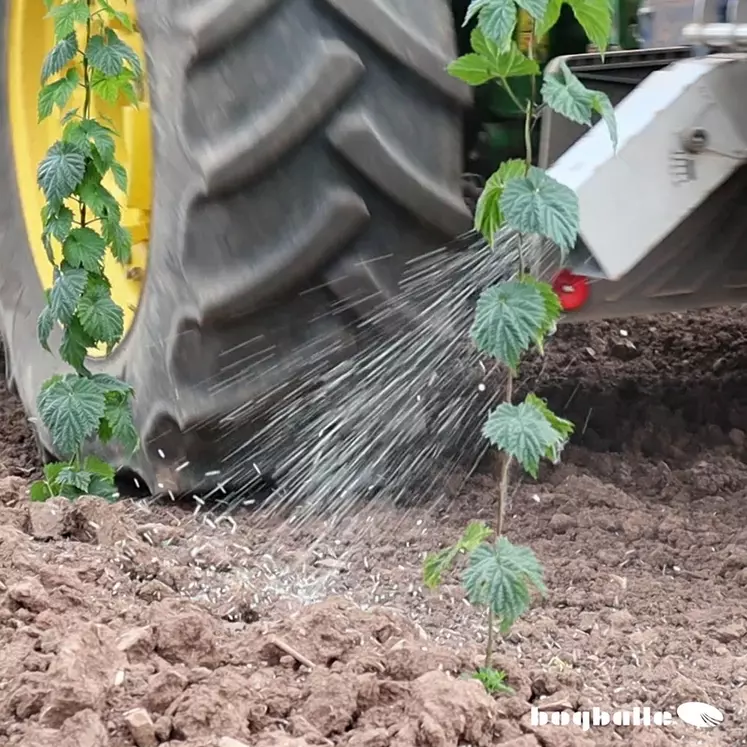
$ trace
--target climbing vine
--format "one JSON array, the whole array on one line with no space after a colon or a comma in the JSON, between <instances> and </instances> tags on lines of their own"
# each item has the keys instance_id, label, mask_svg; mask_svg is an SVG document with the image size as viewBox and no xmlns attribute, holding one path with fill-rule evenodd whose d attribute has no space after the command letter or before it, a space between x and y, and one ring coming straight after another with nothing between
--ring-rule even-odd
<instances>
[{"instance_id":1,"label":"climbing vine","mask_svg":"<svg viewBox=\"0 0 747 747\"><path fill-rule=\"evenodd\" d=\"M31 500L44 500L58 494L72 499L87 493L113 499L116 495L113 467L93 456L83 457L84 446L96 436L102 442L116 441L132 452L139 446L131 409L133 390L129 385L105 373L93 373L86 367L87 350L103 345L109 353L124 335L123 310L112 300L111 287L103 268L107 251L120 263L129 262L133 238L121 222L121 207L104 181L110 175L118 190L127 191L127 170L116 160L115 131L108 118L95 116L96 100L112 105L122 98L137 105L136 86L143 73L138 54L115 33L114 24L133 30L129 15L117 10L106 0L43 0L55 28L55 43L43 62L38 103L39 123L58 112L63 129L61 139L51 145L38 167L37 182L44 196L42 241L53 270L53 286L46 291L46 304L38 319L37 330L41 345L50 353L49 340L58 325L61 329L60 356L75 372L53 376L43 384L37 400L40 419L49 432L56 451L68 461L45 465L45 479L32 485Z\"/></svg>"},{"instance_id":2,"label":"climbing vine","mask_svg":"<svg viewBox=\"0 0 747 747\"><path fill-rule=\"evenodd\" d=\"M478 350L506 367L506 381L503 401L489 414L482 433L500 453L500 471L495 524L491 527L481 522L472 522L455 545L427 556L424 566L425 585L435 587L461 554L469 556L462 581L470 603L487 610L487 638L485 666L474 675L490 689L495 673L491 668L496 624L503 635L530 606L532 590L546 594L542 565L530 548L511 543L504 533L504 518L513 461L535 478L542 458L556 463L574 428L572 423L555 415L541 398L530 392L522 402L514 402L514 386L521 358L531 347L541 348L561 315L561 303L550 285L531 275L527 268L533 266L538 246L545 252L548 239L564 259L575 243L581 226L577 194L534 164L531 134L544 106L576 122L590 127L596 114L605 122L616 149L617 134L613 108L606 94L588 89L563 62L558 73L542 73L535 55L536 42L556 24L564 1L568 4L591 42L604 53L612 27L612 9L609 0L471 0L465 23L478 19L471 37L472 52L455 60L449 67L450 74L474 86L498 83L524 115L525 158L503 162L487 182L476 209L475 228L497 252L509 250L518 253L516 276L486 289L478 299L471 337ZM533 17L533 29L525 54L516 46L515 37L518 7ZM528 76L532 81L531 94L523 100L512 88L512 79ZM542 77L539 93L536 79Z\"/></svg>"}]
</instances>

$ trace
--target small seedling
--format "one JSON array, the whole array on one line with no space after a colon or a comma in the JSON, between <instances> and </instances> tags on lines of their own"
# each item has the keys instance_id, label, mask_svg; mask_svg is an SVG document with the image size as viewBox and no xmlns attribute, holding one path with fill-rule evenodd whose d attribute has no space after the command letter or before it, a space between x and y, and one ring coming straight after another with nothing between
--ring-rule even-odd
<instances>
[{"instance_id":1,"label":"small seedling","mask_svg":"<svg viewBox=\"0 0 747 747\"><path fill-rule=\"evenodd\" d=\"M37 321L38 337L43 348L49 352L49 337L58 325L63 331L58 354L75 372L54 376L44 383L37 399L40 419L49 432L56 451L69 459L65 462L46 465L45 479L32 485L31 500L43 500L55 494L72 498L88 493L110 498L115 495L113 468L94 458L82 459L83 445L97 437L101 442L118 441L128 450L136 450L139 441L132 417L133 388L107 374L92 374L86 365L87 350L103 344L109 353L123 336L123 311L112 299L110 283L103 269L107 251L120 263L129 262L133 238L121 222L121 207L103 182L108 173L121 191L127 188L127 170L116 160L115 133L106 117L93 117L93 104L97 99L110 106L122 99L137 105L136 85L143 74L139 56L120 38L110 24L113 20L132 30L130 16L113 8L107 0L44 0L50 18L54 21L55 41L42 66L37 118L41 122L58 110L64 128L62 138L50 147L38 167L37 182L44 195L42 241L54 270L52 287L45 292L47 302ZM78 92L83 100L76 106L72 105Z\"/></svg>"},{"instance_id":2,"label":"small seedling","mask_svg":"<svg viewBox=\"0 0 747 747\"><path fill-rule=\"evenodd\" d=\"M471 677L481 682L489 694L506 694L510 695L514 693L513 689L506 684L506 675L505 671L482 667L476 670Z\"/></svg>"},{"instance_id":3,"label":"small seedling","mask_svg":"<svg viewBox=\"0 0 747 747\"><path fill-rule=\"evenodd\" d=\"M535 79L541 72L534 53L535 40L548 32L557 23L564 0L471 0L465 23L476 17L478 23L470 38L473 51L450 64L449 73L471 85L500 84L524 115L525 159L505 161L487 181L476 208L475 228L498 253L504 245L518 246L518 268L514 278L487 288L478 299L471 337L478 350L506 367L506 380L503 401L489 414L482 433L501 453L495 527L473 521L455 545L428 556L424 564L424 582L433 589L461 553L469 557L462 581L470 604L487 610L487 638L485 666L474 675L490 691L498 680L491 676L495 624L504 636L530 605L532 591L546 594L542 565L530 548L512 544L504 535L504 519L512 462L516 462L535 479L543 458L556 463L574 428L572 423L555 415L541 398L530 392L521 403L514 403L514 383L521 357L534 346L542 353L545 340L554 329L563 309L551 285L531 276L526 267L536 266L549 241L564 257L577 241L580 223L578 199L576 193L533 164L532 133L542 107L548 107L575 122L591 126L595 112L606 122L615 148L617 136L613 107L605 94L587 89L564 64L559 74L545 73L538 103ZM612 9L607 0L566 0L589 39L604 53L612 26ZM534 18L534 29L525 55L514 41L518 5ZM513 91L510 78L531 77L531 93L524 101Z\"/></svg>"},{"instance_id":4,"label":"small seedling","mask_svg":"<svg viewBox=\"0 0 747 747\"><path fill-rule=\"evenodd\" d=\"M44 479L36 482L31 486L30 497L32 501L43 502L52 497L59 496L72 500L83 495L93 495L105 498L113 502L118 496L114 483L115 471L109 464L93 456L86 457L78 469L66 463L52 463L44 466Z\"/></svg>"}]
</instances>

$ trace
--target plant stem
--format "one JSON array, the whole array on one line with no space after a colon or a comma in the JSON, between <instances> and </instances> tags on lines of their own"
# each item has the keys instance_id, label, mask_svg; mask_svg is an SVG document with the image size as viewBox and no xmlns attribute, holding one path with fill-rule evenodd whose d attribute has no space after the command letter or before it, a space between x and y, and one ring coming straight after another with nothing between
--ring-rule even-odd
<instances>
[{"instance_id":1,"label":"plant stem","mask_svg":"<svg viewBox=\"0 0 747 747\"><path fill-rule=\"evenodd\" d=\"M533 107L530 101L527 105L525 115L524 132L525 150L526 148L525 162L528 170L532 165L532 160L533 158L531 137L532 133L532 111Z\"/></svg>"},{"instance_id":2,"label":"plant stem","mask_svg":"<svg viewBox=\"0 0 747 747\"><path fill-rule=\"evenodd\" d=\"M528 50L527 50L529 59L534 60L535 58L534 51L536 23L535 19L532 22L532 27L529 38ZM530 121L533 116L533 111L536 105L536 80L535 76L531 76L531 90L530 105L532 109L530 112ZM531 153L531 145L530 143L529 153Z\"/></svg>"},{"instance_id":3,"label":"plant stem","mask_svg":"<svg viewBox=\"0 0 747 747\"><path fill-rule=\"evenodd\" d=\"M525 160L527 173L533 164L532 132L534 120L536 91L536 81L534 76L531 76L531 94L524 110L525 117L524 126ZM518 250L520 275L524 276L525 270L525 266L523 252L523 245L524 237L519 235L519 246ZM534 52L533 48L534 36L533 30L529 39L527 54L530 59L534 59Z\"/></svg>"},{"instance_id":4,"label":"plant stem","mask_svg":"<svg viewBox=\"0 0 747 747\"><path fill-rule=\"evenodd\" d=\"M503 532L504 518L508 492L509 471L512 459L510 455L503 450L500 455L499 495L497 504L495 529L496 535L496 540L499 540ZM485 667L490 668L492 659L494 640L494 629L495 617L493 611L489 608L487 627L488 625L486 650ZM509 369L505 385L504 402L510 404L513 398L514 375Z\"/></svg>"},{"instance_id":5,"label":"plant stem","mask_svg":"<svg viewBox=\"0 0 747 747\"><path fill-rule=\"evenodd\" d=\"M536 79L534 75L531 76L531 94L527 103L525 111L525 124L524 129L525 151L525 161L528 170L532 166L533 156L532 142L531 137L535 106L536 92ZM530 60L534 60L534 23L530 34L527 55Z\"/></svg>"},{"instance_id":6,"label":"plant stem","mask_svg":"<svg viewBox=\"0 0 747 747\"><path fill-rule=\"evenodd\" d=\"M507 501L508 492L509 470L511 462L511 456L502 450L500 462L499 491L496 518L496 538L499 540L503 532L505 509ZM513 389L514 377L513 373L509 370L505 386L505 390L504 403L511 404L513 396Z\"/></svg>"},{"instance_id":7,"label":"plant stem","mask_svg":"<svg viewBox=\"0 0 747 747\"><path fill-rule=\"evenodd\" d=\"M86 54L89 44L91 36L91 18L89 12L89 17L86 23L86 36L85 49L83 53L83 85L85 89L85 96L82 117L83 121L87 120L90 116L91 100L91 90L88 60ZM86 206L81 200L81 215L80 226L84 228L87 225L86 220ZM91 0L86 0L90 12L91 4Z\"/></svg>"},{"instance_id":8,"label":"plant stem","mask_svg":"<svg viewBox=\"0 0 747 747\"><path fill-rule=\"evenodd\" d=\"M525 110L525 106L523 106L513 90L510 85L506 78L500 78L500 81L504 89L517 107L517 111L521 112Z\"/></svg>"},{"instance_id":9,"label":"plant stem","mask_svg":"<svg viewBox=\"0 0 747 747\"><path fill-rule=\"evenodd\" d=\"M494 614L492 609L489 609L488 613L487 632L487 639L485 661L485 666L487 670L491 667L493 651L494 625Z\"/></svg>"}]
</instances>

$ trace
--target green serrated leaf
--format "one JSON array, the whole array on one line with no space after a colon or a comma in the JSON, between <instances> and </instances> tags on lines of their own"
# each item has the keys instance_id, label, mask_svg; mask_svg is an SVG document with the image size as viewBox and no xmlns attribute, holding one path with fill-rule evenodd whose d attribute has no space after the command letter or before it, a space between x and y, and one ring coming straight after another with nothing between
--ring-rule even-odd
<instances>
[{"instance_id":1,"label":"green serrated leaf","mask_svg":"<svg viewBox=\"0 0 747 747\"><path fill-rule=\"evenodd\" d=\"M67 463L61 462L52 462L44 466L43 471L46 481L52 485L56 489L58 478L60 473L67 465Z\"/></svg>"},{"instance_id":2,"label":"green serrated leaf","mask_svg":"<svg viewBox=\"0 0 747 747\"><path fill-rule=\"evenodd\" d=\"M467 553L471 553L481 544L491 536L494 531L483 522L479 521L473 521L467 526L457 544L459 548Z\"/></svg>"},{"instance_id":3,"label":"green serrated leaf","mask_svg":"<svg viewBox=\"0 0 747 747\"><path fill-rule=\"evenodd\" d=\"M103 100L110 104L116 104L121 94L132 104L137 105L137 95L132 84L134 77L134 73L129 70L125 69L117 76L113 77L109 77L96 70L92 71L91 80L91 87L93 92Z\"/></svg>"},{"instance_id":4,"label":"green serrated leaf","mask_svg":"<svg viewBox=\"0 0 747 747\"><path fill-rule=\"evenodd\" d=\"M106 248L105 239L89 227L83 227L72 230L63 245L63 256L68 265L74 268L84 268L87 272L100 273Z\"/></svg>"},{"instance_id":5,"label":"green serrated leaf","mask_svg":"<svg viewBox=\"0 0 747 747\"><path fill-rule=\"evenodd\" d=\"M107 403L105 411L105 417L111 429L112 438L122 444L126 449L132 453L138 448L139 442L139 437L133 421L131 405L129 398L119 397L116 401Z\"/></svg>"},{"instance_id":6,"label":"green serrated leaf","mask_svg":"<svg viewBox=\"0 0 747 747\"><path fill-rule=\"evenodd\" d=\"M583 29L590 41L599 49L600 53L604 53L608 46L612 25L613 15L611 3L607 0L566 0L573 12L576 19Z\"/></svg>"},{"instance_id":7,"label":"green serrated leaf","mask_svg":"<svg viewBox=\"0 0 747 747\"><path fill-rule=\"evenodd\" d=\"M546 73L541 90L541 94L545 104L568 119L577 123L587 125L591 125L592 105L592 94L572 73L563 62L562 69L563 77L556 74Z\"/></svg>"},{"instance_id":8,"label":"green serrated leaf","mask_svg":"<svg viewBox=\"0 0 747 747\"><path fill-rule=\"evenodd\" d=\"M115 46L108 44L104 36L100 35L93 35L89 41L86 50L86 55L88 62L92 69L98 71L108 77L115 77L119 75L124 68L124 59L119 49Z\"/></svg>"},{"instance_id":9,"label":"green serrated leaf","mask_svg":"<svg viewBox=\"0 0 747 747\"><path fill-rule=\"evenodd\" d=\"M97 174L88 172L86 182L94 178L97 182L107 172L114 160L115 151L114 132L94 120L85 119L77 121L70 121L65 127L63 133L63 140L74 144L89 158L93 159Z\"/></svg>"},{"instance_id":10,"label":"green serrated leaf","mask_svg":"<svg viewBox=\"0 0 747 747\"><path fill-rule=\"evenodd\" d=\"M485 37L485 36L478 26L472 30L470 37L470 44L474 53L487 61L495 54L500 54L500 50L496 44Z\"/></svg>"},{"instance_id":11,"label":"green serrated leaf","mask_svg":"<svg viewBox=\"0 0 747 747\"><path fill-rule=\"evenodd\" d=\"M37 320L37 335L42 348L48 352L51 352L49 347L48 340L54 326L55 320L54 314L49 306L45 305Z\"/></svg>"},{"instance_id":12,"label":"green serrated leaf","mask_svg":"<svg viewBox=\"0 0 747 747\"><path fill-rule=\"evenodd\" d=\"M471 44L474 51L487 62L489 71L496 77L505 78L520 76L535 75L539 73L539 65L536 60L532 60L525 56L518 47L515 42L511 42L507 49L502 49L493 41L485 36L478 26L471 33Z\"/></svg>"},{"instance_id":13,"label":"green serrated leaf","mask_svg":"<svg viewBox=\"0 0 747 747\"><path fill-rule=\"evenodd\" d=\"M525 399L526 403L536 408L547 421L560 438L559 443L553 444L546 453L545 457L555 464L559 461L561 453L574 431L574 425L571 421L561 418L551 411L548 406L546 401L531 392Z\"/></svg>"},{"instance_id":14,"label":"green serrated leaf","mask_svg":"<svg viewBox=\"0 0 747 747\"><path fill-rule=\"evenodd\" d=\"M115 144L113 131L94 120L89 119L82 122L83 133L92 141L93 145L104 163L108 166L114 161L115 151Z\"/></svg>"},{"instance_id":15,"label":"green serrated leaf","mask_svg":"<svg viewBox=\"0 0 747 747\"><path fill-rule=\"evenodd\" d=\"M128 182L127 172L124 166L115 161L111 164L111 168L115 183L122 192L127 192Z\"/></svg>"},{"instance_id":16,"label":"green serrated leaf","mask_svg":"<svg viewBox=\"0 0 747 747\"><path fill-rule=\"evenodd\" d=\"M591 108L601 116L608 129L614 150L617 150L618 142L618 135L616 118L614 108L608 96L600 91L592 91Z\"/></svg>"},{"instance_id":17,"label":"green serrated leaf","mask_svg":"<svg viewBox=\"0 0 747 747\"><path fill-rule=\"evenodd\" d=\"M38 122L41 122L52 114L55 105L61 109L66 106L80 81L80 73L74 68L69 70L66 76L45 86L39 91L38 98Z\"/></svg>"},{"instance_id":18,"label":"green serrated leaf","mask_svg":"<svg viewBox=\"0 0 747 747\"><path fill-rule=\"evenodd\" d=\"M108 0L98 0L104 12L111 17L117 19L127 30L131 32L134 30L132 22L129 16L125 13L117 10L112 7Z\"/></svg>"},{"instance_id":19,"label":"green serrated leaf","mask_svg":"<svg viewBox=\"0 0 747 747\"><path fill-rule=\"evenodd\" d=\"M492 0L471 0L471 1L467 9L463 23L463 27L467 25L472 19L476 17L481 10L492 2Z\"/></svg>"},{"instance_id":20,"label":"green serrated leaf","mask_svg":"<svg viewBox=\"0 0 747 747\"><path fill-rule=\"evenodd\" d=\"M543 595L547 592L544 582L542 566L530 548L514 545L504 537L500 537L494 545L483 544L472 553L469 565L464 574L464 585L469 601L476 606L489 608L500 621L501 632L505 634L519 617L527 611L531 602L530 591L533 587Z\"/></svg>"},{"instance_id":21,"label":"green serrated leaf","mask_svg":"<svg viewBox=\"0 0 747 747\"><path fill-rule=\"evenodd\" d=\"M84 470L78 469L71 465L68 465L61 470L58 478L58 482L61 487L71 487L83 493L87 491L92 478L92 474Z\"/></svg>"},{"instance_id":22,"label":"green serrated leaf","mask_svg":"<svg viewBox=\"0 0 747 747\"><path fill-rule=\"evenodd\" d=\"M114 258L120 263L126 264L131 261L132 239L131 232L117 222L111 221L105 221L103 225L102 233L107 243L110 247Z\"/></svg>"},{"instance_id":23,"label":"green serrated leaf","mask_svg":"<svg viewBox=\"0 0 747 747\"><path fill-rule=\"evenodd\" d=\"M113 481L116 474L116 470L106 462L95 456L88 456L85 460L83 466L86 471L90 472L92 476L97 476L107 480Z\"/></svg>"},{"instance_id":24,"label":"green serrated leaf","mask_svg":"<svg viewBox=\"0 0 747 747\"><path fill-rule=\"evenodd\" d=\"M545 316L543 326L539 329L535 342L542 353L544 341L547 335L554 331L562 313L562 306L559 298L552 287L547 283L539 281L528 275L521 278L521 282L532 286L536 288L542 296L545 306Z\"/></svg>"},{"instance_id":25,"label":"green serrated leaf","mask_svg":"<svg viewBox=\"0 0 747 747\"><path fill-rule=\"evenodd\" d=\"M38 123L42 122L51 115L54 109L54 104L56 93L55 88L51 85L42 88L38 93L37 114L37 119Z\"/></svg>"},{"instance_id":26,"label":"green serrated leaf","mask_svg":"<svg viewBox=\"0 0 747 747\"><path fill-rule=\"evenodd\" d=\"M119 379L108 374L99 373L92 376L91 379L101 390L104 395L113 393L122 395L129 397L133 394L134 390L129 384Z\"/></svg>"},{"instance_id":27,"label":"green serrated leaf","mask_svg":"<svg viewBox=\"0 0 747 747\"><path fill-rule=\"evenodd\" d=\"M559 20L564 0L549 0L544 16L537 24L535 30L535 38L540 39L546 35L556 24Z\"/></svg>"},{"instance_id":28,"label":"green serrated leaf","mask_svg":"<svg viewBox=\"0 0 747 747\"><path fill-rule=\"evenodd\" d=\"M119 221L121 217L121 209L115 197L101 183L101 174L92 166L86 172L84 179L77 188L77 192L80 198L96 217L115 222Z\"/></svg>"},{"instance_id":29,"label":"green serrated leaf","mask_svg":"<svg viewBox=\"0 0 747 747\"><path fill-rule=\"evenodd\" d=\"M551 108L571 120L580 124L591 125L592 121L592 112L599 114L607 126L615 150L617 146L617 129L614 109L607 95L601 92L589 89L574 75L564 61L561 65L561 75L549 73L545 77L541 91L544 102Z\"/></svg>"},{"instance_id":30,"label":"green serrated leaf","mask_svg":"<svg viewBox=\"0 0 747 747\"><path fill-rule=\"evenodd\" d=\"M86 169L86 162L85 155L72 143L58 141L50 147L40 164L37 171L37 183L44 193L47 201L62 200L72 195L84 177Z\"/></svg>"},{"instance_id":31,"label":"green serrated leaf","mask_svg":"<svg viewBox=\"0 0 747 747\"><path fill-rule=\"evenodd\" d=\"M77 318L75 316L64 328L62 340L59 350L62 359L74 368L78 373L83 374L87 372L85 365L85 361L88 349L94 346L96 342L85 331Z\"/></svg>"},{"instance_id":32,"label":"green serrated leaf","mask_svg":"<svg viewBox=\"0 0 747 747\"><path fill-rule=\"evenodd\" d=\"M496 670L491 668L480 668L472 674L472 678L476 679L482 683L486 691L491 695L500 693L514 695L514 690L506 684L506 673L500 670Z\"/></svg>"},{"instance_id":33,"label":"green serrated leaf","mask_svg":"<svg viewBox=\"0 0 747 747\"><path fill-rule=\"evenodd\" d=\"M89 489L90 494L100 497L111 503L115 503L120 497L119 492L114 482L100 477L94 476Z\"/></svg>"},{"instance_id":34,"label":"green serrated leaf","mask_svg":"<svg viewBox=\"0 0 747 747\"><path fill-rule=\"evenodd\" d=\"M426 588L433 589L440 585L443 576L451 567L458 553L458 548L453 546L427 555L423 566L423 580Z\"/></svg>"},{"instance_id":35,"label":"green serrated leaf","mask_svg":"<svg viewBox=\"0 0 747 747\"><path fill-rule=\"evenodd\" d=\"M98 387L87 378L74 375L70 375L56 379L42 389L37 400L40 417L50 433L56 448L65 453L76 454L87 438L94 434L105 411L105 400Z\"/></svg>"},{"instance_id":36,"label":"green serrated leaf","mask_svg":"<svg viewBox=\"0 0 747 747\"><path fill-rule=\"evenodd\" d=\"M52 494L46 482L42 481L36 481L30 486L29 497L32 502L44 502L51 498Z\"/></svg>"},{"instance_id":37,"label":"green serrated leaf","mask_svg":"<svg viewBox=\"0 0 747 747\"><path fill-rule=\"evenodd\" d=\"M72 210L63 205L59 206L54 206L47 204L42 209L42 216L43 230L45 234L54 238L61 242L65 240L70 233L72 229L74 217Z\"/></svg>"},{"instance_id":38,"label":"green serrated leaf","mask_svg":"<svg viewBox=\"0 0 747 747\"><path fill-rule=\"evenodd\" d=\"M493 75L502 79L538 75L540 69L537 61L527 58L520 50L516 44L512 42L508 49L501 52L494 43L487 39L485 44L491 47L489 59L489 68Z\"/></svg>"},{"instance_id":39,"label":"green serrated leaf","mask_svg":"<svg viewBox=\"0 0 747 747\"><path fill-rule=\"evenodd\" d=\"M66 498L71 501L73 501L82 496L82 494L80 490L72 486L66 485L60 485L59 490L59 495Z\"/></svg>"},{"instance_id":40,"label":"green serrated leaf","mask_svg":"<svg viewBox=\"0 0 747 747\"><path fill-rule=\"evenodd\" d=\"M538 21L542 20L546 15L548 4L548 0L515 0L517 5L528 13L533 18Z\"/></svg>"},{"instance_id":41,"label":"green serrated leaf","mask_svg":"<svg viewBox=\"0 0 747 747\"><path fill-rule=\"evenodd\" d=\"M78 306L77 314L83 328L88 335L97 342L102 342L108 345L114 345L120 340L123 333L124 326L122 309L113 302L108 288L99 285L88 287L81 297Z\"/></svg>"},{"instance_id":42,"label":"green serrated leaf","mask_svg":"<svg viewBox=\"0 0 747 747\"><path fill-rule=\"evenodd\" d=\"M90 141L83 127L83 120L71 120L64 126L62 137L63 142L69 143L75 146L86 158L90 158L92 150Z\"/></svg>"},{"instance_id":43,"label":"green serrated leaf","mask_svg":"<svg viewBox=\"0 0 747 747\"><path fill-rule=\"evenodd\" d=\"M50 295L50 305L53 316L64 324L70 323L87 282L87 274L85 270L80 268L66 268L62 270L55 268L54 273L54 282Z\"/></svg>"},{"instance_id":44,"label":"green serrated leaf","mask_svg":"<svg viewBox=\"0 0 747 747\"><path fill-rule=\"evenodd\" d=\"M49 262L54 265L55 261L54 252L51 240L51 237L48 233L44 232L42 234L42 243L45 250L46 255Z\"/></svg>"},{"instance_id":45,"label":"green serrated leaf","mask_svg":"<svg viewBox=\"0 0 747 747\"><path fill-rule=\"evenodd\" d=\"M487 60L475 53L471 53L459 57L447 66L447 70L449 74L473 86L479 86L489 81L494 77L491 71Z\"/></svg>"},{"instance_id":46,"label":"green serrated leaf","mask_svg":"<svg viewBox=\"0 0 747 747\"><path fill-rule=\"evenodd\" d=\"M54 19L56 40L61 40L69 36L74 33L76 25L86 23L90 17L90 12L88 4L85 0L66 0L66 2L61 3L51 8L49 15Z\"/></svg>"},{"instance_id":47,"label":"green serrated leaf","mask_svg":"<svg viewBox=\"0 0 747 747\"><path fill-rule=\"evenodd\" d=\"M452 546L427 555L423 566L424 582L428 588L434 588L440 585L443 574L447 572L460 552L470 553L492 534L492 530L482 522L471 522L457 542Z\"/></svg>"},{"instance_id":48,"label":"green serrated leaf","mask_svg":"<svg viewBox=\"0 0 747 747\"><path fill-rule=\"evenodd\" d=\"M100 442L104 444L108 444L111 440L113 436L111 427L106 419L102 419L99 427L98 434L98 438Z\"/></svg>"},{"instance_id":49,"label":"green serrated leaf","mask_svg":"<svg viewBox=\"0 0 747 747\"><path fill-rule=\"evenodd\" d=\"M75 108L70 110L62 117L61 122L63 126L67 124L78 116L79 108Z\"/></svg>"},{"instance_id":50,"label":"green serrated leaf","mask_svg":"<svg viewBox=\"0 0 747 747\"><path fill-rule=\"evenodd\" d=\"M88 491L89 494L103 498L109 502L114 502L118 497L118 492L113 480L94 475L89 486Z\"/></svg>"},{"instance_id":51,"label":"green serrated leaf","mask_svg":"<svg viewBox=\"0 0 747 747\"><path fill-rule=\"evenodd\" d=\"M522 353L529 348L545 321L545 303L541 293L535 288L519 281L509 281L490 287L483 292L477 301L475 317L470 333L478 350L500 360L512 369L516 370Z\"/></svg>"},{"instance_id":52,"label":"green serrated leaf","mask_svg":"<svg viewBox=\"0 0 747 747\"><path fill-rule=\"evenodd\" d=\"M523 177L526 173L526 162L517 159L513 159L502 163L498 170L488 180L478 200L475 215L475 229L483 235L491 246L495 236L504 222L504 218L500 208L500 199L509 179Z\"/></svg>"},{"instance_id":53,"label":"green serrated leaf","mask_svg":"<svg viewBox=\"0 0 747 747\"><path fill-rule=\"evenodd\" d=\"M512 42L517 21L517 7L513 0L490 0L480 11L478 23L480 29L486 37L494 42L502 49L506 49Z\"/></svg>"},{"instance_id":54,"label":"green serrated leaf","mask_svg":"<svg viewBox=\"0 0 747 747\"><path fill-rule=\"evenodd\" d=\"M536 478L540 462L550 449L562 443L562 438L550 425L541 412L530 404L524 402L518 405L504 403L495 408L489 415L483 429L483 435L495 446L514 458L532 477Z\"/></svg>"},{"instance_id":55,"label":"green serrated leaf","mask_svg":"<svg viewBox=\"0 0 747 747\"><path fill-rule=\"evenodd\" d=\"M78 50L76 36L74 33L69 35L57 43L47 55L42 66L41 79L42 86L46 83L49 78L54 76L61 72L74 58Z\"/></svg>"},{"instance_id":56,"label":"green serrated leaf","mask_svg":"<svg viewBox=\"0 0 747 747\"><path fill-rule=\"evenodd\" d=\"M109 47L116 50L121 56L123 60L129 63L132 72L137 79L142 75L142 65L139 57L132 47L131 47L119 37L113 29L109 28L106 31L106 42Z\"/></svg>"},{"instance_id":57,"label":"green serrated leaf","mask_svg":"<svg viewBox=\"0 0 747 747\"><path fill-rule=\"evenodd\" d=\"M507 224L520 233L532 233L550 238L563 252L571 250L576 242L580 227L579 205L578 198L574 191L558 182L541 169L531 166L528 173L525 177L510 180L506 185L500 200L500 206Z\"/></svg>"}]
</instances>

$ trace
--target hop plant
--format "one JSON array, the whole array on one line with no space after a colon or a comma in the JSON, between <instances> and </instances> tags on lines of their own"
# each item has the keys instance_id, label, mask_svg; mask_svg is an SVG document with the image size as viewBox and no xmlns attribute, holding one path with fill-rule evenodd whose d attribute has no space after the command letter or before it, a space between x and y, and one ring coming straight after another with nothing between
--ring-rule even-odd
<instances>
[{"instance_id":1,"label":"hop plant","mask_svg":"<svg viewBox=\"0 0 747 747\"><path fill-rule=\"evenodd\" d=\"M516 462L535 479L543 458L557 464L564 447L573 432L573 424L553 413L546 402L532 392L520 403L513 403L514 382L522 356L535 346L542 354L546 338L555 328L563 309L551 286L525 272L525 254L537 246L554 245L562 260L575 245L580 229L579 201L574 191L534 165L531 134L541 106L549 108L575 122L590 126L598 116L608 128L614 148L618 142L613 106L605 94L586 88L563 62L559 74L544 73L538 102L535 95L540 68L534 56L534 42L556 25L563 3L568 5L589 39L604 53L612 27L612 7L607 0L471 0L465 22L478 21L471 35L472 51L449 64L449 73L473 86L499 84L524 114L525 158L505 161L487 181L475 210L475 229L499 252L501 236L511 234L519 236L519 267L515 277L485 289L478 299L470 335L478 351L504 365L507 371L504 400L489 414L482 433L502 455L495 529L474 521L453 546L428 555L424 564L424 582L432 589L462 554L468 557L462 583L471 604L487 610L488 628L485 667L474 675L494 693L491 663L495 621L503 635L530 608L532 591L546 594L541 563L530 548L513 544L502 534L511 463ZM514 41L519 6L531 15L534 25L526 55ZM522 102L512 88L512 78L531 78L532 96Z\"/></svg>"},{"instance_id":2,"label":"hop plant","mask_svg":"<svg viewBox=\"0 0 747 747\"><path fill-rule=\"evenodd\" d=\"M55 376L44 383L37 399L40 419L49 432L56 450L70 461L46 466L45 479L32 486L32 499L41 501L53 495L75 496L91 492L108 498L114 495L114 469L95 458L82 459L83 445L94 437L105 443L114 439L133 452L139 443L132 417L133 388L110 375L90 373L85 363L89 349L103 345L109 353L121 339L124 331L123 311L112 298L111 285L103 269L107 251L119 263L129 262L133 238L121 223L121 206L103 182L109 174L120 191L127 189L127 172L116 159L115 131L104 118L96 119L92 104L98 99L109 105L121 99L137 104L136 86L143 73L138 55L107 24L113 20L132 30L129 15L114 9L108 0L45 0L48 16L54 21L55 43L43 62L38 100L39 123L58 112L63 126L62 138L51 145L37 169L37 183L44 196L42 241L53 270L53 283L36 326L41 346L50 353L49 340L57 326L61 329L60 357L74 372ZM71 107L72 96L82 88L83 106ZM80 42L77 27L84 29Z\"/></svg>"}]
</instances>

